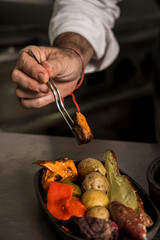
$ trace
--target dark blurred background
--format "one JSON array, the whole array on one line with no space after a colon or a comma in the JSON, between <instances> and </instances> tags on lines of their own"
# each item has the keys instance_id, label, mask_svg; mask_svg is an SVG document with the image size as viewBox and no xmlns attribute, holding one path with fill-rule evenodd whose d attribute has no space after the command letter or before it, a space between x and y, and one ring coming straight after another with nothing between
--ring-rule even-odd
<instances>
[{"instance_id":1,"label":"dark blurred background","mask_svg":"<svg viewBox=\"0 0 160 240\"><path fill-rule=\"evenodd\" d=\"M95 138L130 141L145 142L160 142L160 86L160 74L159 43L160 9L157 0L132 0L120 2L121 16L116 22L114 32L120 45L120 54L114 63L104 71L91 74L85 76L85 80L81 88L77 90L75 94L82 113L86 116L87 120L93 131ZM31 133L68 136L72 136L67 126L58 111L54 103L40 109L25 109L21 106L20 101L15 95L14 90L14 86L11 80L11 73L16 64L19 50L24 47L30 44L39 45L48 45L48 25L52 10L53 0L11 0L0 1L0 131ZM76 110L70 97L65 98L65 106L73 117Z\"/></svg>"}]
</instances>

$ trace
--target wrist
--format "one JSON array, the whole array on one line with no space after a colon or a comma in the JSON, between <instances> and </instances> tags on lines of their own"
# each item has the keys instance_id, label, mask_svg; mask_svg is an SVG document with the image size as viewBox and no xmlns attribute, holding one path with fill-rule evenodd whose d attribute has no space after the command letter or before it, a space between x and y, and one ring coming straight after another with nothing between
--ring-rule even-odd
<instances>
[{"instance_id":1,"label":"wrist","mask_svg":"<svg viewBox=\"0 0 160 240\"><path fill-rule=\"evenodd\" d=\"M65 46L67 47L60 48L66 51L67 50L72 51L72 55L73 54L77 57L78 57L80 61L82 66L81 69L82 69L81 71L81 75L76 87L73 92L80 87L84 79L85 73L85 64L83 58L83 57L79 51L75 48L70 46Z\"/></svg>"},{"instance_id":2,"label":"wrist","mask_svg":"<svg viewBox=\"0 0 160 240\"><path fill-rule=\"evenodd\" d=\"M76 33L68 32L64 33L63 33L56 38L53 46L59 48L70 49L76 53L77 51L79 56L80 54L81 56L81 57L84 63L84 67L90 61L94 54L94 51L92 47L88 41L85 38L80 35Z\"/></svg>"}]
</instances>

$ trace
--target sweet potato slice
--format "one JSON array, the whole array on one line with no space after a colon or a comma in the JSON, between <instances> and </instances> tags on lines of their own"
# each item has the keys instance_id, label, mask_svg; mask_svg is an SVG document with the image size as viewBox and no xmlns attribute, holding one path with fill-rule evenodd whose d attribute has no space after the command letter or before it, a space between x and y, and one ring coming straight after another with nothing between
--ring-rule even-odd
<instances>
[{"instance_id":1,"label":"sweet potato slice","mask_svg":"<svg viewBox=\"0 0 160 240\"><path fill-rule=\"evenodd\" d=\"M79 143L80 144L88 143L89 142L93 139L93 135L91 130L87 122L85 117L82 113L78 112L76 112L76 115L74 121L73 130L76 136Z\"/></svg>"},{"instance_id":2,"label":"sweet potato slice","mask_svg":"<svg viewBox=\"0 0 160 240\"><path fill-rule=\"evenodd\" d=\"M37 161L33 164L36 164L42 166L44 169L42 179L42 185L44 190L47 191L49 186L49 183L52 181L57 181L65 179L69 179L70 181L74 181L77 179L78 175L77 169L73 161L73 160L66 158L60 158L54 161L47 161L49 160L43 161Z\"/></svg>"}]
</instances>

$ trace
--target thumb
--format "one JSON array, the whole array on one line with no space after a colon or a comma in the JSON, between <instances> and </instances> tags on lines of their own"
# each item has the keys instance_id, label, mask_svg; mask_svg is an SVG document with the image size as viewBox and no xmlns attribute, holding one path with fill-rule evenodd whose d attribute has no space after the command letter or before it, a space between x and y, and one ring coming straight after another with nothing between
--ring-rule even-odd
<instances>
[{"instance_id":1,"label":"thumb","mask_svg":"<svg viewBox=\"0 0 160 240\"><path fill-rule=\"evenodd\" d=\"M41 63L44 68L48 71L50 77L54 78L59 74L61 69L59 64L58 61L54 60L47 60L49 61L45 61Z\"/></svg>"}]
</instances>

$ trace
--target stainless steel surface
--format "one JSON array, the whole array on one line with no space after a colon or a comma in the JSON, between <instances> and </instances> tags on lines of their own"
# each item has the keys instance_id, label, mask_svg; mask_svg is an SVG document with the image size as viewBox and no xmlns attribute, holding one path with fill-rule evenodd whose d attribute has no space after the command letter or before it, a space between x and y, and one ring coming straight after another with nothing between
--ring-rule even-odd
<instances>
[{"instance_id":1,"label":"stainless steel surface","mask_svg":"<svg viewBox=\"0 0 160 240\"><path fill-rule=\"evenodd\" d=\"M88 157L93 157L102 160L103 158L104 151L109 148L113 150L117 155L117 160L120 168L126 172L148 193L148 189L146 177L146 171L147 167L152 160L160 156L160 144L152 144L142 143L101 140L94 140L90 143L85 145L78 145L73 138L57 137L53 137L38 135L24 134L4 133L0 133L0 195L1 193L0 202L1 209L0 212L1 225L0 230L0 240L26 240L30 239L39 240L60 240L46 218L42 213L35 194L33 184L33 178L39 167L31 164L37 160L45 160L43 159L53 160L60 157L66 157L79 160ZM154 240L160 240L160 231L154 238Z\"/></svg>"}]
</instances>

